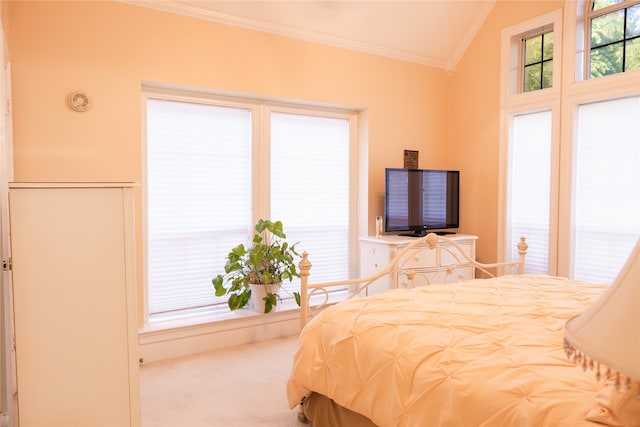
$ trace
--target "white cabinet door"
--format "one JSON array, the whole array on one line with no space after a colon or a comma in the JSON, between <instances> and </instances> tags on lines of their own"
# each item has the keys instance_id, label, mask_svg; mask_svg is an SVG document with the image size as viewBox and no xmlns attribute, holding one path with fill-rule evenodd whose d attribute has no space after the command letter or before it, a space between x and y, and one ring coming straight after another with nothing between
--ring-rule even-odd
<instances>
[{"instance_id":1,"label":"white cabinet door","mask_svg":"<svg viewBox=\"0 0 640 427\"><path fill-rule=\"evenodd\" d=\"M135 263L133 237L132 189L112 187L101 188L50 187L45 184L40 188L33 184L11 184L9 198L13 273L19 422L21 427L44 427L49 426L82 427L101 426L105 427L139 425L139 380L135 318Z\"/></svg>"}]
</instances>

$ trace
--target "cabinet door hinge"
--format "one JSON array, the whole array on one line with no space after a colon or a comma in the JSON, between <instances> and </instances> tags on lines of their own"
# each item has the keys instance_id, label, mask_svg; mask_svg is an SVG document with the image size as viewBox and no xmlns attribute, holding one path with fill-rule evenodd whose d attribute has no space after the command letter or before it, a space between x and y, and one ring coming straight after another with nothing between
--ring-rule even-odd
<instances>
[{"instance_id":1,"label":"cabinet door hinge","mask_svg":"<svg viewBox=\"0 0 640 427\"><path fill-rule=\"evenodd\" d=\"M4 271L8 271L12 270L12 267L11 258L9 258L5 260L3 258L2 263L2 270Z\"/></svg>"}]
</instances>

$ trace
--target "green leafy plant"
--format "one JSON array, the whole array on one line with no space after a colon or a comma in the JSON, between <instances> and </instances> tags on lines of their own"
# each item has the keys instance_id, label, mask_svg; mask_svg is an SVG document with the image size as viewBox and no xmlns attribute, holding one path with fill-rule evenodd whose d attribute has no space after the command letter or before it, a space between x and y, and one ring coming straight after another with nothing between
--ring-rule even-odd
<instances>
[{"instance_id":1,"label":"green leafy plant","mask_svg":"<svg viewBox=\"0 0 640 427\"><path fill-rule=\"evenodd\" d=\"M256 225L251 247L247 248L242 243L235 247L227 254L225 266L225 274L219 274L212 280L216 296L228 295L228 306L232 311L246 306L249 301L251 294L250 284L263 285L280 284L285 280L292 281L294 277L299 277L295 260L300 257L296 249L298 243L291 245L286 241L286 235L283 230L283 225L281 221L273 221L260 219ZM276 306L279 298L278 293L268 292L264 298L265 306L264 312L268 313ZM298 305L300 304L300 296L297 292L293 294Z\"/></svg>"}]
</instances>

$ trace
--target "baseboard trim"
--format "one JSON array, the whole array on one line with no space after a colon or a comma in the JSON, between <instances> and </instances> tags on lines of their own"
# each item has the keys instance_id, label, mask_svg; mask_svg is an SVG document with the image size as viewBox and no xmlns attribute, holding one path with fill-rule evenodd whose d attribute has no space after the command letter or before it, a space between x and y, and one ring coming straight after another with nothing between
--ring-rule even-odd
<instances>
[{"instance_id":1,"label":"baseboard trim","mask_svg":"<svg viewBox=\"0 0 640 427\"><path fill-rule=\"evenodd\" d=\"M162 328L157 325L141 329L138 334L139 342L139 355L144 363L186 356L232 346L297 335L300 330L300 313L299 309L279 311L267 314L246 315L236 318L200 322L178 326L172 325L166 328Z\"/></svg>"}]
</instances>

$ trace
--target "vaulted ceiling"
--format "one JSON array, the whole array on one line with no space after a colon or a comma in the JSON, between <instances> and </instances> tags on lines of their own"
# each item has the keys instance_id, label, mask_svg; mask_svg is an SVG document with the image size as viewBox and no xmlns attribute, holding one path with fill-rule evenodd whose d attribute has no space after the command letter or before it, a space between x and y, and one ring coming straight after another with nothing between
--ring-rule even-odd
<instances>
[{"instance_id":1,"label":"vaulted ceiling","mask_svg":"<svg viewBox=\"0 0 640 427\"><path fill-rule=\"evenodd\" d=\"M333 0L329 1L313 0L238 0L232 1L202 0L121 0L127 3L216 22L315 42L432 66L452 72L493 6L496 0Z\"/></svg>"}]
</instances>

